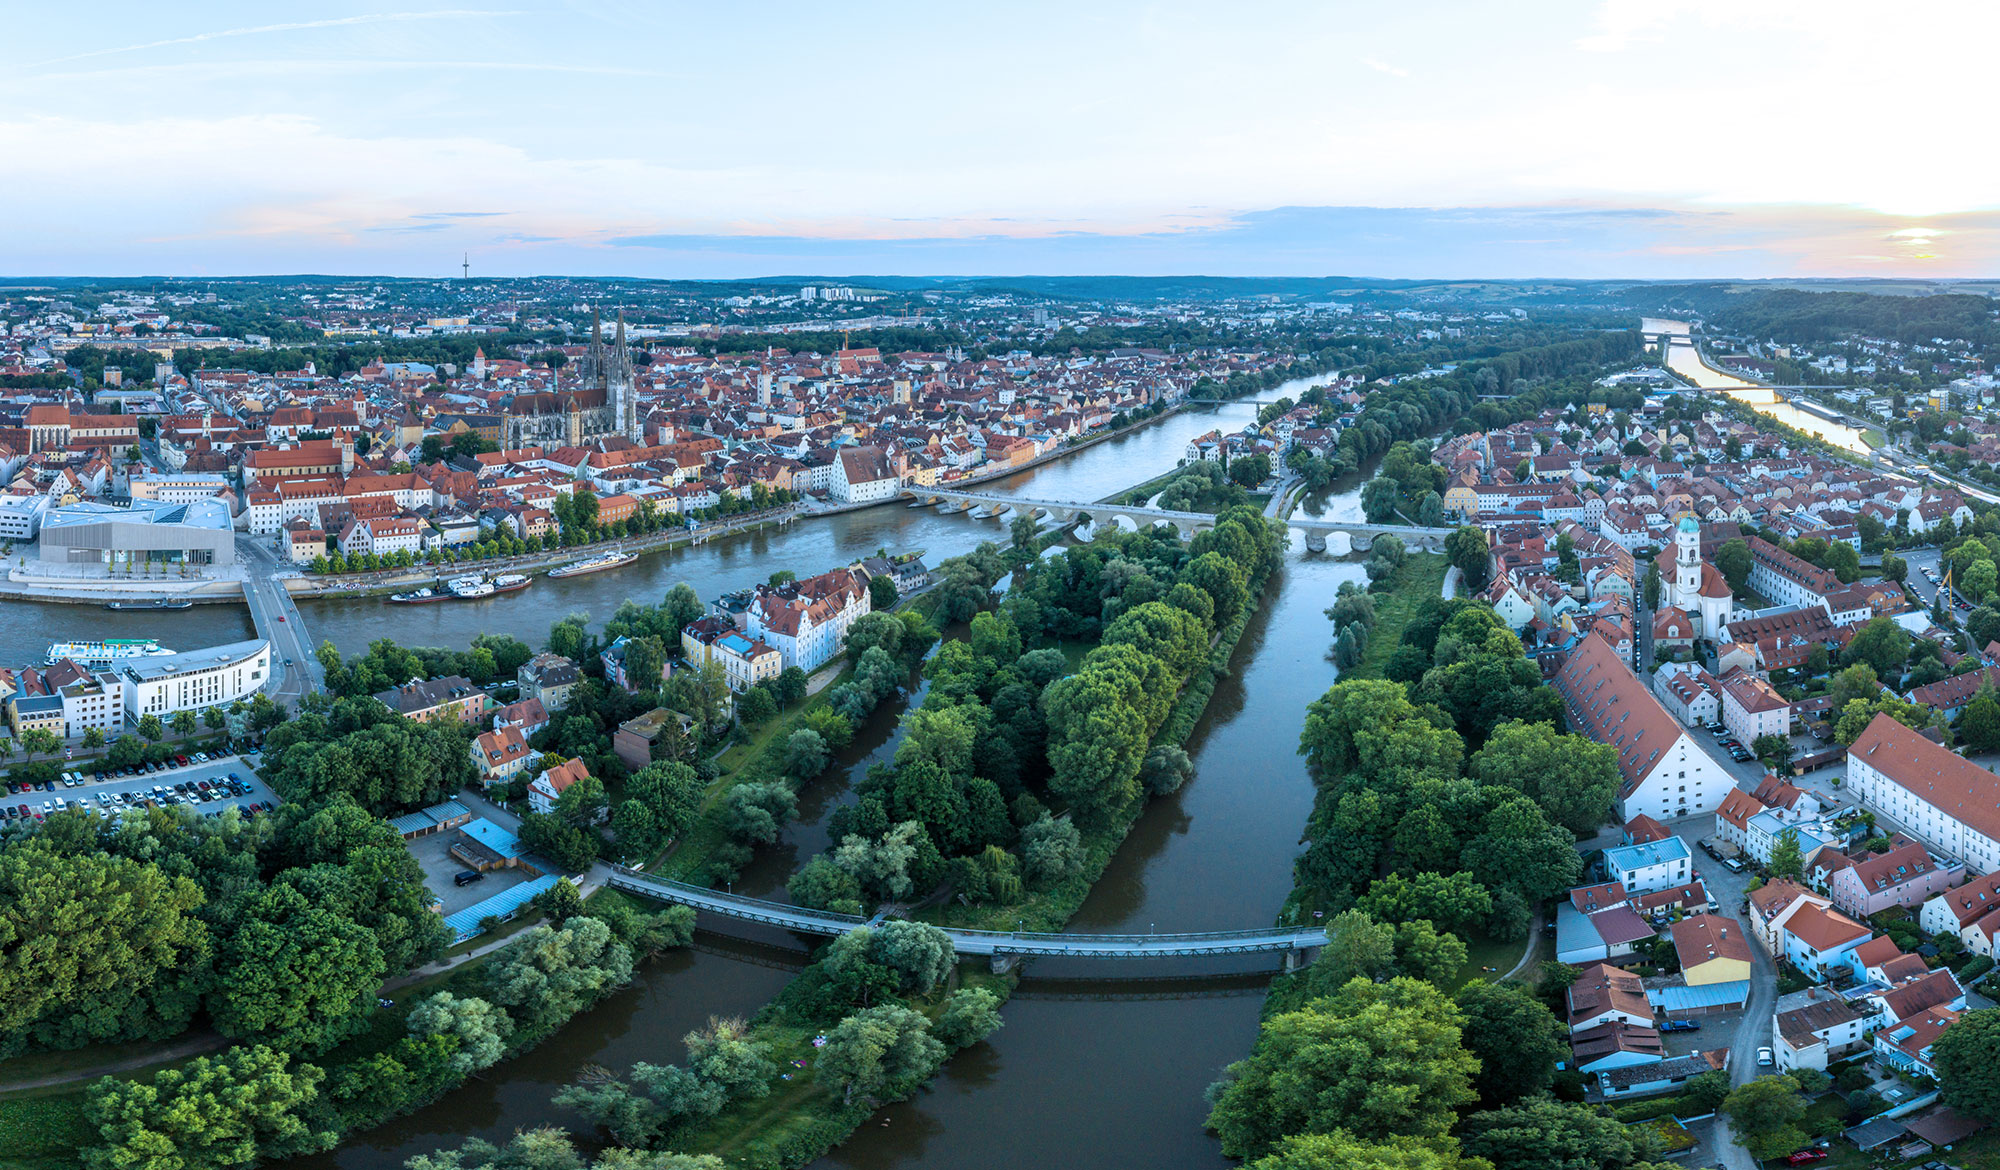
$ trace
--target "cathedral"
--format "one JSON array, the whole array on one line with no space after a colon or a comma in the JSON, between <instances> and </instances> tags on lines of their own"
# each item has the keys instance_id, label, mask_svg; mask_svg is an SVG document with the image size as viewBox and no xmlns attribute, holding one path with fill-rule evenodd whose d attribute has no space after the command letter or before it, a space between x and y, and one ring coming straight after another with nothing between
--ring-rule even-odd
<instances>
[{"instance_id":1,"label":"cathedral","mask_svg":"<svg viewBox=\"0 0 2000 1170\"><path fill-rule=\"evenodd\" d=\"M627 343L623 313L619 315L613 344L606 347L600 317L593 311L592 337L587 351L577 364L577 376L570 388L514 396L506 410L505 445L510 448L579 446L614 435L642 443L635 388L636 377Z\"/></svg>"},{"instance_id":2,"label":"cathedral","mask_svg":"<svg viewBox=\"0 0 2000 1170\"><path fill-rule=\"evenodd\" d=\"M1702 562L1700 555L1700 526L1692 515L1681 517L1677 525L1673 548L1660 552L1657 563L1662 578L1661 607L1672 606L1683 610L1695 625L1697 637L1713 642L1717 640L1733 609L1733 594L1722 572L1713 565Z\"/></svg>"}]
</instances>

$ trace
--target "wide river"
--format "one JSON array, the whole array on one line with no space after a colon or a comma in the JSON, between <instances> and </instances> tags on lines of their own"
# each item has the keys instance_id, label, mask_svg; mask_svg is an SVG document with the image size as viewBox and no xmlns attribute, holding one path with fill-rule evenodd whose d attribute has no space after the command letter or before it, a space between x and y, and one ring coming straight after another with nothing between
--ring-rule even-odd
<instances>
[{"instance_id":1,"label":"wide river","mask_svg":"<svg viewBox=\"0 0 2000 1170\"><path fill-rule=\"evenodd\" d=\"M1202 1128L1204 1087L1253 1044L1262 997L1268 959L1218 961L1198 978L1148 980L1149 969L1036 960L993 1040L957 1056L929 1091L883 1111L822 1165L870 1170L1007 1166L1223 1168L1231 1164ZM1306 705L1335 681L1324 609L1341 581L1364 579L1359 562L1306 552L1299 536L1188 745L1197 770L1189 785L1148 808L1075 920L1075 929L1101 931L1233 929L1270 924L1291 888L1290 868L1312 803L1312 787L1295 748ZM525 1058L498 1067L428 1108L297 1165L317 1170L391 1170L412 1156L478 1136L501 1142L518 1129L579 1120L550 1104L551 1095L589 1066L684 1060L681 1037L713 1015L749 1014L771 998L803 961L798 940L778 933L752 943L703 933L694 947L647 966L636 981ZM509 632L539 645L550 622L575 609L601 620L626 596L653 601L676 581L691 580L704 597L761 580L780 567L808 573L881 548L925 548L933 561L1005 536L1005 525L892 505L653 557L626 571L559 582L540 580L528 593L487 603L408 608L361 600L311 603L305 611L313 631L350 652L381 636L409 645L462 645L479 631ZM1257 407L1250 402L1193 410L999 484L999 490L1081 501L1099 499L1172 468L1190 438L1214 427L1241 428ZM803 794L800 820L746 872L736 888L782 898L784 878L825 844L825 821L869 763L894 753L896 720L922 684L876 713L835 768ZM107 611L53 605L0 614L0 638L17 661L53 638L99 631ZM146 631L189 647L246 633L233 607L157 615ZM1360 518L1356 478L1301 506L1305 514ZM1304 379L1261 396L1297 395L1311 383Z\"/></svg>"},{"instance_id":2,"label":"wide river","mask_svg":"<svg viewBox=\"0 0 2000 1170\"><path fill-rule=\"evenodd\" d=\"M1668 353L1668 366L1673 371L1702 389L1718 390L1789 427L1819 437L1856 453L1867 455L1871 450L1863 440L1861 430L1825 419L1779 399L1776 391L1715 369L1706 363L1691 338L1688 322L1643 317L1642 330L1648 333L1665 333L1673 336Z\"/></svg>"}]
</instances>

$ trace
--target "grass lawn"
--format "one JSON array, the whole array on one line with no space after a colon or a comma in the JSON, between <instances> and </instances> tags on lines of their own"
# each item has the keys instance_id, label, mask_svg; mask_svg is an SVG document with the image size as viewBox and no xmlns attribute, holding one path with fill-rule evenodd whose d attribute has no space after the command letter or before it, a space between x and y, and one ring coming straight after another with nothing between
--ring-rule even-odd
<instances>
[{"instance_id":1,"label":"grass lawn","mask_svg":"<svg viewBox=\"0 0 2000 1170\"><path fill-rule=\"evenodd\" d=\"M40 1095L23 1095L0 1099L0 1164L11 1170L71 1170L80 1165L78 1151L97 1137L84 1118L84 1092L72 1089Z\"/></svg>"},{"instance_id":2,"label":"grass lawn","mask_svg":"<svg viewBox=\"0 0 2000 1170\"><path fill-rule=\"evenodd\" d=\"M1449 562L1444 554L1412 553L1399 572L1393 590L1375 594L1377 620L1369 634L1367 646L1360 663L1343 675L1349 678L1380 678L1388 659L1402 643L1404 630L1421 605L1430 598L1440 597Z\"/></svg>"},{"instance_id":3,"label":"grass lawn","mask_svg":"<svg viewBox=\"0 0 2000 1170\"><path fill-rule=\"evenodd\" d=\"M1491 938L1482 933L1469 933L1464 939L1468 953L1468 961L1450 990L1454 992L1472 980L1481 978L1491 981L1498 981L1518 963L1526 946L1539 945L1539 934L1531 932L1530 940L1502 941Z\"/></svg>"}]
</instances>

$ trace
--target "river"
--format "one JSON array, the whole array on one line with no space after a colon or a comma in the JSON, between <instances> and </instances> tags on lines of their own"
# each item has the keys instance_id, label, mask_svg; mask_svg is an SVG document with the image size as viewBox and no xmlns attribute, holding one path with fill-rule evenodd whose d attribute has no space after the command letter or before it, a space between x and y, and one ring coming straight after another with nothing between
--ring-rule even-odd
<instances>
[{"instance_id":1,"label":"river","mask_svg":"<svg viewBox=\"0 0 2000 1170\"><path fill-rule=\"evenodd\" d=\"M1690 335L1688 322L1642 317L1642 331L1649 333L1667 333L1674 338L1668 350L1668 366L1672 371L1703 389L1716 390L1795 430L1819 437L1858 454L1867 455L1871 450L1863 440L1861 430L1825 419L1780 400L1776 391L1710 367L1702 358Z\"/></svg>"},{"instance_id":2,"label":"river","mask_svg":"<svg viewBox=\"0 0 2000 1170\"><path fill-rule=\"evenodd\" d=\"M1103 968L1035 965L992 1042L956 1057L932 1089L874 1119L826 1162L834 1167L990 1166L1008 1154L1033 1155L1067 1166L1224 1167L1218 1145L1201 1132L1202 1090L1225 1064L1248 1053L1262 1001L1263 979L1229 975L1167 984L1105 984ZM1150 805L1077 917L1077 929L1220 929L1268 924L1290 890L1290 864L1312 803L1312 786L1294 749L1305 705L1334 681L1324 609L1340 581L1363 578L1359 564L1306 553L1298 537L1188 744L1196 775L1178 794ZM633 987L579 1019L529 1057L499 1067L423 1111L358 1137L338 1151L294 1163L312 1170L391 1170L408 1158L474 1136L500 1141L519 1128L576 1122L549 1099L587 1066L683 1060L680 1037L713 1014L748 1014L788 980L787 960L757 946L702 935L696 948L646 967ZM692 580L705 596L761 579L780 566L808 569L887 547L925 547L934 560L1005 535L1004 524L886 506L648 559L639 596L651 600L677 580ZM1173 467L1188 439L1216 426L1239 428L1257 409L1249 402L1195 410L1008 480L997 489L1079 500L1096 500ZM736 889L782 899L784 878L826 845L825 821L869 765L894 754L898 716L926 685L919 680L861 727L837 769L802 793L801 818L746 870ZM375 627L346 631L339 602L316 604L337 644L391 635L408 644L460 644L489 623L450 633L391 634L379 628L383 607L368 608ZM518 635L538 642L547 624L571 608L589 607L600 620L625 592L544 604ZM1358 515L1358 479L1302 505L1310 515ZM637 568L566 583L596 589L637 578ZM1297 395L1311 383L1304 379L1261 396ZM1237 971L1271 961L1229 960Z\"/></svg>"}]
</instances>

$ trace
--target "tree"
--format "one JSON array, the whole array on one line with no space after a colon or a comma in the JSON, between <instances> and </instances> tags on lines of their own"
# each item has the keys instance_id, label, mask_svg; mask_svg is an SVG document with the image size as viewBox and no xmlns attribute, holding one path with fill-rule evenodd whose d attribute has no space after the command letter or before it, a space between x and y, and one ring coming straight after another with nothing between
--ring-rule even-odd
<instances>
[{"instance_id":1,"label":"tree","mask_svg":"<svg viewBox=\"0 0 2000 1170\"><path fill-rule=\"evenodd\" d=\"M1781 771L1791 763L1795 753L1790 736L1770 733L1757 736L1751 743L1751 752L1774 771Z\"/></svg>"},{"instance_id":2,"label":"tree","mask_svg":"<svg viewBox=\"0 0 2000 1170\"><path fill-rule=\"evenodd\" d=\"M660 606L660 620L662 632L675 635L704 616L705 609L695 588L686 581L675 584L665 595Z\"/></svg>"},{"instance_id":3,"label":"tree","mask_svg":"<svg viewBox=\"0 0 2000 1170\"><path fill-rule=\"evenodd\" d=\"M684 1041L689 1053L689 1068L698 1076L722 1087L731 1098L753 1098L766 1096L778 1070L764 1043L749 1038L749 1031L742 1018L711 1018L704 1028L686 1034Z\"/></svg>"},{"instance_id":4,"label":"tree","mask_svg":"<svg viewBox=\"0 0 2000 1170\"><path fill-rule=\"evenodd\" d=\"M198 1057L185 1067L161 1070L150 1084L104 1077L91 1086L85 1113L103 1143L82 1151L86 1170L131 1170L136 1167L164 1170L232 1170L264 1160L282 1160L331 1148L338 1140L338 1131L310 1124L324 1071L309 1064L292 1065L286 1053L262 1045L233 1048L219 1057Z\"/></svg>"},{"instance_id":5,"label":"tree","mask_svg":"<svg viewBox=\"0 0 2000 1170\"><path fill-rule=\"evenodd\" d=\"M1401 486L1396 480L1378 476L1365 482L1361 490L1361 503L1365 518L1371 523L1385 523L1393 518L1399 505Z\"/></svg>"},{"instance_id":6,"label":"tree","mask_svg":"<svg viewBox=\"0 0 2000 1170\"><path fill-rule=\"evenodd\" d=\"M879 574L870 577L868 585L871 609L875 612L886 612L894 608L899 599L899 590L893 578L886 574Z\"/></svg>"},{"instance_id":7,"label":"tree","mask_svg":"<svg viewBox=\"0 0 2000 1170\"><path fill-rule=\"evenodd\" d=\"M1721 1104L1720 1110L1730 1120L1740 1143L1757 1159L1770 1159L1785 1155L1805 1144L1809 1136L1798 1126L1807 1106L1798 1094L1796 1082L1790 1076L1765 1076L1748 1082L1732 1090Z\"/></svg>"},{"instance_id":8,"label":"tree","mask_svg":"<svg viewBox=\"0 0 2000 1170\"><path fill-rule=\"evenodd\" d=\"M1194 773L1194 765L1185 750L1172 744L1163 744L1150 749L1144 758L1141 768L1141 781L1148 795L1155 796L1169 795L1179 790Z\"/></svg>"},{"instance_id":9,"label":"tree","mask_svg":"<svg viewBox=\"0 0 2000 1170\"><path fill-rule=\"evenodd\" d=\"M1496 1170L1589 1170L1630 1165L1637 1152L1625 1126L1616 1119L1589 1106L1541 1097L1467 1116L1459 1134L1465 1156L1485 1159Z\"/></svg>"},{"instance_id":10,"label":"tree","mask_svg":"<svg viewBox=\"0 0 2000 1170\"><path fill-rule=\"evenodd\" d=\"M910 865L918 855L917 839L922 836L928 842L923 825L916 821L904 821L893 826L875 841L856 834L848 834L833 854L833 863L855 877L865 891L882 897L901 898L911 891Z\"/></svg>"},{"instance_id":11,"label":"tree","mask_svg":"<svg viewBox=\"0 0 2000 1170\"><path fill-rule=\"evenodd\" d=\"M1067 817L1058 819L1045 815L1022 830L1022 851L1025 873L1029 881L1046 887L1060 883L1081 872L1084 861L1080 830Z\"/></svg>"},{"instance_id":12,"label":"tree","mask_svg":"<svg viewBox=\"0 0 2000 1170\"><path fill-rule=\"evenodd\" d=\"M1862 626L1842 652L1842 665L1865 663L1873 668L1878 678L1895 678L1901 675L1909 653L1910 635L1887 616L1873 618Z\"/></svg>"},{"instance_id":13,"label":"tree","mask_svg":"<svg viewBox=\"0 0 2000 1170\"><path fill-rule=\"evenodd\" d=\"M787 738L784 755L786 772L797 779L804 780L814 777L826 768L831 758L827 743L819 733L809 728L798 728Z\"/></svg>"},{"instance_id":14,"label":"tree","mask_svg":"<svg viewBox=\"0 0 2000 1170\"><path fill-rule=\"evenodd\" d=\"M552 808L552 815L580 827L594 825L608 812L608 800L602 781L594 776L586 774L568 785L559 795Z\"/></svg>"},{"instance_id":15,"label":"tree","mask_svg":"<svg viewBox=\"0 0 2000 1170\"><path fill-rule=\"evenodd\" d=\"M1477 978L1460 990L1454 1000L1465 1017L1464 1043L1481 1064L1473 1084L1482 1102L1490 1108L1539 1093L1552 1082L1558 1061L1565 1059L1568 1031L1543 1003L1514 983L1493 984Z\"/></svg>"},{"instance_id":16,"label":"tree","mask_svg":"<svg viewBox=\"0 0 2000 1170\"><path fill-rule=\"evenodd\" d=\"M1711 1112L1718 1109L1732 1088L1728 1072L1721 1070L1713 1070L1696 1075L1688 1080L1684 1091L1695 1114Z\"/></svg>"},{"instance_id":17,"label":"tree","mask_svg":"<svg viewBox=\"0 0 2000 1170\"><path fill-rule=\"evenodd\" d=\"M171 727L175 734L182 737L190 736L197 731L197 717L192 710L184 709L174 713L171 719Z\"/></svg>"},{"instance_id":18,"label":"tree","mask_svg":"<svg viewBox=\"0 0 2000 1170\"><path fill-rule=\"evenodd\" d=\"M43 728L30 728L18 734L18 741L24 753L26 761L32 763L37 755L52 754L61 748L61 740L50 731ZM147 716L155 720L154 725L157 730L158 722L156 717ZM158 739L158 735L149 738Z\"/></svg>"},{"instance_id":19,"label":"tree","mask_svg":"<svg viewBox=\"0 0 2000 1170\"><path fill-rule=\"evenodd\" d=\"M628 983L633 970L630 949L615 937L607 924L593 917L572 918L559 926L541 925L523 932L488 960L485 971L486 998L508 1011L518 1025L538 1032L566 1020L600 996Z\"/></svg>"},{"instance_id":20,"label":"tree","mask_svg":"<svg viewBox=\"0 0 2000 1170\"><path fill-rule=\"evenodd\" d=\"M632 687L644 691L658 690L664 678L668 663L666 647L659 637L649 635L629 639L624 648L626 677Z\"/></svg>"},{"instance_id":21,"label":"tree","mask_svg":"<svg viewBox=\"0 0 2000 1170\"><path fill-rule=\"evenodd\" d=\"M1642 595L1646 608L1652 610L1659 607L1663 587L1662 579L1657 562L1649 562L1643 583Z\"/></svg>"},{"instance_id":22,"label":"tree","mask_svg":"<svg viewBox=\"0 0 2000 1170\"><path fill-rule=\"evenodd\" d=\"M1621 781L1616 748L1573 734L1560 734L1547 723L1514 722L1498 726L1469 763L1468 773L1481 783L1505 785L1522 791L1542 808L1550 820L1583 837L1593 835L1606 821Z\"/></svg>"},{"instance_id":23,"label":"tree","mask_svg":"<svg viewBox=\"0 0 2000 1170\"><path fill-rule=\"evenodd\" d=\"M1794 833L1783 833L1773 842L1769 858L1769 867L1773 876L1800 880L1803 875L1802 852Z\"/></svg>"},{"instance_id":24,"label":"tree","mask_svg":"<svg viewBox=\"0 0 2000 1170\"><path fill-rule=\"evenodd\" d=\"M291 1051L320 1052L362 1028L387 967L376 934L329 906L312 900L294 885L273 886L252 901L242 922L220 950L220 968L227 973L208 994L207 1005L219 1031L233 1037L264 1037Z\"/></svg>"},{"instance_id":25,"label":"tree","mask_svg":"<svg viewBox=\"0 0 2000 1170\"><path fill-rule=\"evenodd\" d=\"M1475 527L1461 526L1445 541L1445 552L1451 565L1460 570L1467 593L1477 593L1488 585L1490 569L1490 551L1485 534Z\"/></svg>"},{"instance_id":26,"label":"tree","mask_svg":"<svg viewBox=\"0 0 2000 1170\"><path fill-rule=\"evenodd\" d=\"M205 967L212 944L209 929L196 915L205 898L201 887L187 876L171 876L158 866L100 852L63 852L45 835L0 850L0 1040L13 1041L32 1029L46 1041L70 1048L87 1042L130 1039L129 1028L171 1034L184 1027L192 1014L197 964Z\"/></svg>"},{"instance_id":27,"label":"tree","mask_svg":"<svg viewBox=\"0 0 2000 1170\"><path fill-rule=\"evenodd\" d=\"M747 727L760 726L778 713L778 704L769 685L760 683L739 696L736 703L737 718Z\"/></svg>"},{"instance_id":28,"label":"tree","mask_svg":"<svg viewBox=\"0 0 2000 1170\"><path fill-rule=\"evenodd\" d=\"M1310 986L1318 993L1329 993L1344 987L1353 979L1372 980L1392 970L1396 961L1394 925L1374 921L1366 912L1357 909L1343 912L1333 917L1328 924L1328 943L1315 959L1309 974Z\"/></svg>"},{"instance_id":29,"label":"tree","mask_svg":"<svg viewBox=\"0 0 2000 1170\"><path fill-rule=\"evenodd\" d=\"M626 782L626 793L632 798L641 801L652 815L653 823L661 841L679 838L692 826L699 813L706 786L694 768L678 760L663 760L645 765Z\"/></svg>"},{"instance_id":30,"label":"tree","mask_svg":"<svg viewBox=\"0 0 2000 1170\"><path fill-rule=\"evenodd\" d=\"M1973 754L1981 754L2000 750L2000 699L1991 685L1983 685L1962 711L1957 726L1957 733Z\"/></svg>"},{"instance_id":31,"label":"tree","mask_svg":"<svg viewBox=\"0 0 2000 1170\"><path fill-rule=\"evenodd\" d=\"M2000 1009L1988 1008L1968 1012L1938 1036L1933 1043L1933 1051L1944 1103L1961 1112L1988 1120L2000 1120L2000 1062L1994 1061L1994 1054L2000 1050Z\"/></svg>"},{"instance_id":32,"label":"tree","mask_svg":"<svg viewBox=\"0 0 2000 1170\"><path fill-rule=\"evenodd\" d=\"M1002 1026L998 997L991 991L984 988L962 988L953 992L933 1029L934 1034L953 1049L961 1049L983 1041Z\"/></svg>"},{"instance_id":33,"label":"tree","mask_svg":"<svg viewBox=\"0 0 2000 1170\"><path fill-rule=\"evenodd\" d=\"M103 747L105 740L104 731L97 727L90 727L85 729L82 739L82 744L85 749L99 749Z\"/></svg>"},{"instance_id":34,"label":"tree","mask_svg":"<svg viewBox=\"0 0 2000 1170\"><path fill-rule=\"evenodd\" d=\"M1460 1156L1458 1142L1450 1137L1422 1138L1399 1137L1376 1141L1360 1140L1341 1128L1330 1132L1287 1135L1270 1154L1246 1165L1246 1170L1491 1170L1487 1162Z\"/></svg>"},{"instance_id":35,"label":"tree","mask_svg":"<svg viewBox=\"0 0 2000 1170\"><path fill-rule=\"evenodd\" d=\"M555 1127L545 1127L514 1135L504 1147L479 1139L471 1139L458 1149L417 1156L405 1163L407 1170L724 1170L725 1162L715 1155L694 1155L613 1147L600 1151L594 1164L577 1151L569 1134Z\"/></svg>"},{"instance_id":36,"label":"tree","mask_svg":"<svg viewBox=\"0 0 2000 1170\"><path fill-rule=\"evenodd\" d=\"M1880 572L1883 580L1901 583L1907 578L1907 565L1904 558L1894 553L1883 553L1881 560Z\"/></svg>"},{"instance_id":37,"label":"tree","mask_svg":"<svg viewBox=\"0 0 2000 1170\"><path fill-rule=\"evenodd\" d=\"M945 1046L929 1034L928 1021L920 1014L900 1005L888 1004L866 1009L846 1018L829 1033L817 1059L819 1074L841 1089L843 1104L853 1104L858 1096L867 1099L896 1094L928 1077L946 1055Z\"/></svg>"},{"instance_id":38,"label":"tree","mask_svg":"<svg viewBox=\"0 0 2000 1170\"><path fill-rule=\"evenodd\" d=\"M1427 920L1446 930L1460 931L1483 922L1492 911L1493 899L1488 890L1464 873L1420 872L1410 876L1392 873L1374 881L1359 902L1359 908L1379 922L1394 923Z\"/></svg>"},{"instance_id":39,"label":"tree","mask_svg":"<svg viewBox=\"0 0 2000 1170\"><path fill-rule=\"evenodd\" d=\"M1746 541L1740 538L1726 541L1716 550L1714 564L1721 571L1732 592L1739 594L1744 591L1754 564L1754 557Z\"/></svg>"},{"instance_id":40,"label":"tree","mask_svg":"<svg viewBox=\"0 0 2000 1170\"><path fill-rule=\"evenodd\" d=\"M753 783L735 785L724 797L721 818L723 830L734 840L746 843L770 843L776 841L784 825L796 816L797 799L790 789L779 783Z\"/></svg>"},{"instance_id":41,"label":"tree","mask_svg":"<svg viewBox=\"0 0 2000 1170\"><path fill-rule=\"evenodd\" d=\"M1207 1125L1221 1136L1224 1152L1235 1157L1259 1157L1287 1134L1342 1129L1366 1139L1443 1136L1456 1119L1455 1109L1475 1099L1470 1080L1479 1072L1478 1061L1461 1046L1462 1013L1435 987L1417 980L1398 978L1382 985L1356 979L1330 996L1266 1021L1251 1056L1227 1069Z\"/></svg>"},{"instance_id":42,"label":"tree","mask_svg":"<svg viewBox=\"0 0 2000 1170\"><path fill-rule=\"evenodd\" d=\"M512 1030L512 1022L505 1012L489 1002L476 996L459 996L447 990L437 992L418 1003L407 1016L407 1025L412 1035L419 1037L437 1035L453 1037L457 1045L450 1063L461 1078L496 1064L505 1053L506 1039Z\"/></svg>"}]
</instances>

